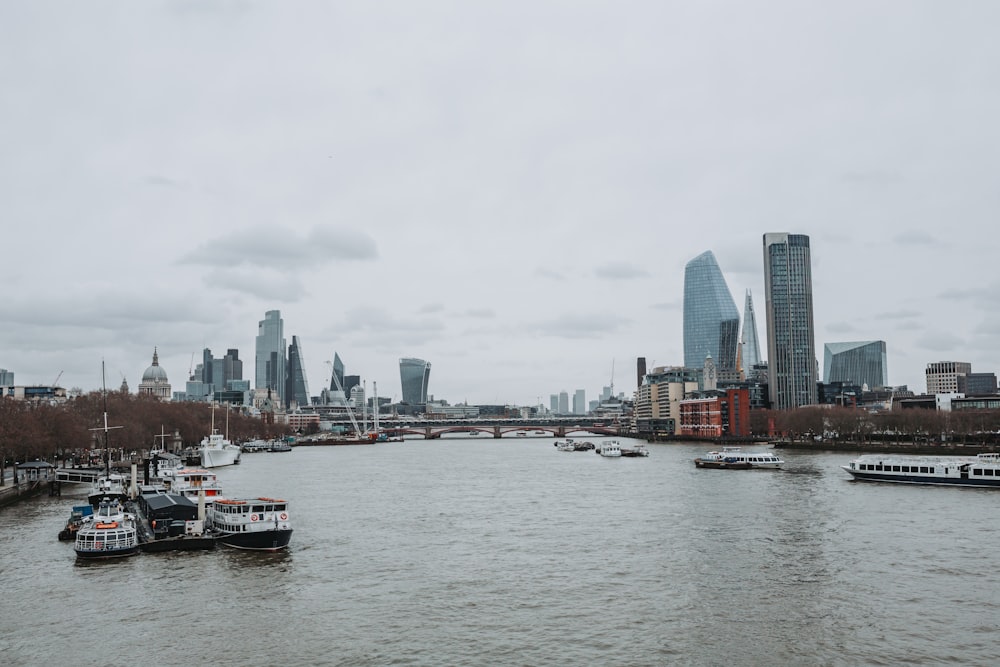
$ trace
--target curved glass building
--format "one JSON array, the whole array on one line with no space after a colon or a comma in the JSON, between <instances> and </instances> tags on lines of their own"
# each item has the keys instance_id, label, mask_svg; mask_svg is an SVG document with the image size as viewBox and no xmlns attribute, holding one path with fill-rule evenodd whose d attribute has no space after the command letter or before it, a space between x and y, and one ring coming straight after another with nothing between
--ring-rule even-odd
<instances>
[{"instance_id":1,"label":"curved glass building","mask_svg":"<svg viewBox=\"0 0 1000 667\"><path fill-rule=\"evenodd\" d=\"M888 386L886 342L882 341L861 341L859 342L847 342L827 343L824 347L824 383L843 382L867 387L871 389Z\"/></svg>"},{"instance_id":2,"label":"curved glass building","mask_svg":"<svg viewBox=\"0 0 1000 667\"><path fill-rule=\"evenodd\" d=\"M427 402L427 391L431 364L423 360L414 358L401 358L399 362L402 394L402 401L411 405L421 405Z\"/></svg>"},{"instance_id":3,"label":"curved glass building","mask_svg":"<svg viewBox=\"0 0 1000 667\"><path fill-rule=\"evenodd\" d=\"M687 263L685 269L683 320L684 334L684 366L691 368L702 368L708 355L712 357L719 371L729 374L737 370L737 357L739 341L739 313L714 255L711 251L706 251Z\"/></svg>"}]
</instances>

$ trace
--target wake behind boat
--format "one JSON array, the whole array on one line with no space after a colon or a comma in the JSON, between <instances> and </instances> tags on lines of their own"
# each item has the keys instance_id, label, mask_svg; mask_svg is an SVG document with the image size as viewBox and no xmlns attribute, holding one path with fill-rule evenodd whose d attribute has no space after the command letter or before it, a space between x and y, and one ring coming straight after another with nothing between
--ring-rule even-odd
<instances>
[{"instance_id":1,"label":"wake behind boat","mask_svg":"<svg viewBox=\"0 0 1000 667\"><path fill-rule=\"evenodd\" d=\"M914 484L949 485L988 488L1000 488L1000 453L982 453L974 457L966 456L863 455L841 467L857 481L875 481Z\"/></svg>"}]
</instances>

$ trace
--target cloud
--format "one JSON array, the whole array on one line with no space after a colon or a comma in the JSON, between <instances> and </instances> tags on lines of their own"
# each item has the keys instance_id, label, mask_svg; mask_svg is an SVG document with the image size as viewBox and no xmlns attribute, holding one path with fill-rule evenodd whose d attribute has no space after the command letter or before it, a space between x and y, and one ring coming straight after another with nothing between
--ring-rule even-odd
<instances>
[{"instance_id":1,"label":"cloud","mask_svg":"<svg viewBox=\"0 0 1000 667\"><path fill-rule=\"evenodd\" d=\"M567 279L565 275L559 272L546 267L537 267L534 272L536 276L554 280L563 281Z\"/></svg>"},{"instance_id":2,"label":"cloud","mask_svg":"<svg viewBox=\"0 0 1000 667\"><path fill-rule=\"evenodd\" d=\"M901 245L918 246L931 246L940 244L941 242L925 232L914 230L911 230L895 235L892 240L893 242Z\"/></svg>"},{"instance_id":3,"label":"cloud","mask_svg":"<svg viewBox=\"0 0 1000 667\"><path fill-rule=\"evenodd\" d=\"M878 313L873 316L874 319L887 320L900 320L918 318L922 316L921 312L913 310L898 310L896 311L891 311Z\"/></svg>"},{"instance_id":4,"label":"cloud","mask_svg":"<svg viewBox=\"0 0 1000 667\"><path fill-rule=\"evenodd\" d=\"M314 267L334 260L353 261L365 261L378 259L377 245L371 237L359 231L341 228L314 228L303 236L286 227L256 227L229 233L208 241L179 260L182 265L274 267L287 271Z\"/></svg>"},{"instance_id":5,"label":"cloud","mask_svg":"<svg viewBox=\"0 0 1000 667\"><path fill-rule=\"evenodd\" d=\"M529 329L535 330L539 335L574 339L587 338L600 338L606 334L615 332L624 326L630 323L630 320L614 317L610 317L605 313L595 313L593 314L564 314L553 319L541 321L528 325Z\"/></svg>"},{"instance_id":6,"label":"cloud","mask_svg":"<svg viewBox=\"0 0 1000 667\"><path fill-rule=\"evenodd\" d=\"M647 271L631 262L620 261L618 262L611 262L595 268L593 273L601 278L616 280L624 280L645 277L649 275Z\"/></svg>"}]
</instances>

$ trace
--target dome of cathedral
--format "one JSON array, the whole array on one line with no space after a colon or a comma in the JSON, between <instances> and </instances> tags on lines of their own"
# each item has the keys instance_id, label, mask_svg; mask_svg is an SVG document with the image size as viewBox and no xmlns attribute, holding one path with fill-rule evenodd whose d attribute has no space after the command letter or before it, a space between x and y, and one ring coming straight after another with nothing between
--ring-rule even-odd
<instances>
[{"instance_id":1,"label":"dome of cathedral","mask_svg":"<svg viewBox=\"0 0 1000 667\"><path fill-rule=\"evenodd\" d=\"M154 353L152 363L144 372L142 378L142 383L149 383L168 382L166 371L159 365L157 352L154 348Z\"/></svg>"}]
</instances>

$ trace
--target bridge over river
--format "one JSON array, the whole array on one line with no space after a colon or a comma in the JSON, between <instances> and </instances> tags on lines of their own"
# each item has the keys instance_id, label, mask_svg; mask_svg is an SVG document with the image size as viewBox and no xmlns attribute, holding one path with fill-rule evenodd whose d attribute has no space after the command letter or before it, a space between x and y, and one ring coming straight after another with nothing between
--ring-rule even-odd
<instances>
[{"instance_id":1,"label":"bridge over river","mask_svg":"<svg viewBox=\"0 0 1000 667\"><path fill-rule=\"evenodd\" d=\"M585 433L609 436L620 436L623 431L618 424L607 420L597 420L587 421L579 416L574 417L559 417L544 419L417 419L413 420L395 419L380 419L379 430L390 437L421 436L427 439L436 439L447 434L466 434L470 436L489 435L496 439L507 436L542 437L562 437ZM335 421L334 425L342 425L341 421Z\"/></svg>"}]
</instances>

